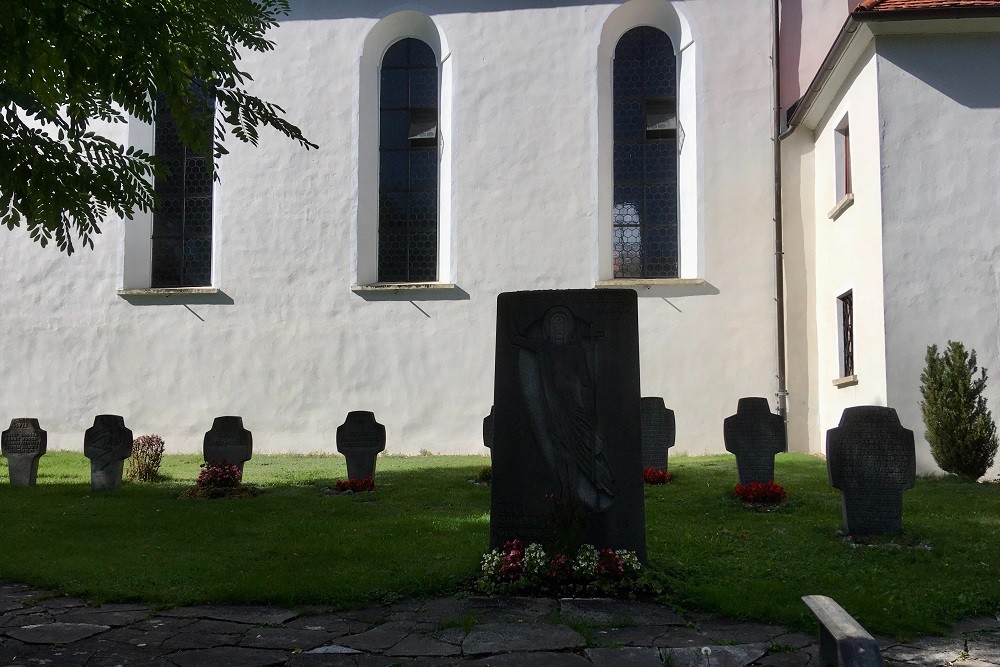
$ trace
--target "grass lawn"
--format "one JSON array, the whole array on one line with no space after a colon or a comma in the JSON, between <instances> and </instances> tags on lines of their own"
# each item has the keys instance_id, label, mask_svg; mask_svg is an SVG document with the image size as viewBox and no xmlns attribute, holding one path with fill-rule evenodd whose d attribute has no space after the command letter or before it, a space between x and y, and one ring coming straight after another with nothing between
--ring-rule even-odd
<instances>
[{"instance_id":1,"label":"grass lawn","mask_svg":"<svg viewBox=\"0 0 1000 667\"><path fill-rule=\"evenodd\" d=\"M345 608L412 595L457 592L475 576L488 540L489 489L467 483L488 460L480 457L380 457L374 495L326 496L321 491L346 474L342 457L258 456L246 464L246 480L264 488L263 496L240 500L177 500L180 491L194 482L199 456L166 456L162 470L169 480L155 484L126 484L121 491L90 495L88 462L78 453L52 452L41 460L38 487L21 490L7 485L5 458L0 463L0 577L104 601L143 600L165 605L205 602L262 602L293 606L320 604ZM910 542L929 542L933 548L850 547L835 538L840 525L839 493L828 487L823 460L795 454L778 456L776 477L790 495L781 511L761 514L746 512L730 495L736 476L733 457L671 457L672 483L646 489L649 563L667 574L677 608L719 612L735 617L776 621L813 632L816 626L798 597L807 594L830 594L872 632L900 636L935 633L961 617L1000 610L1000 552L996 538L1000 517L1000 485L924 479L904 495L904 525Z\"/></svg>"}]
</instances>

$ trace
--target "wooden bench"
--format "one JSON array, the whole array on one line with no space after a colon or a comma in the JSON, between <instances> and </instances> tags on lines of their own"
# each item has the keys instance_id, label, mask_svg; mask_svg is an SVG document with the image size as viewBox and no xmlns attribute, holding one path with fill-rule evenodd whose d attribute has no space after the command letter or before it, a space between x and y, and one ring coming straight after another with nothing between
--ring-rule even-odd
<instances>
[{"instance_id":1,"label":"wooden bench","mask_svg":"<svg viewBox=\"0 0 1000 667\"><path fill-rule=\"evenodd\" d=\"M802 596L803 601L819 621L820 639L820 667L884 667L885 664L876 641L859 623L831 598L819 595Z\"/></svg>"}]
</instances>

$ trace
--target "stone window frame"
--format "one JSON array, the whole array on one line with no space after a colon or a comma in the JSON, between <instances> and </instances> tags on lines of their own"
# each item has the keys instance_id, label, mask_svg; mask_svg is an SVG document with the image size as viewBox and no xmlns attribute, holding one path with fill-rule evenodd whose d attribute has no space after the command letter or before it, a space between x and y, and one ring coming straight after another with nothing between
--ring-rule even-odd
<instances>
[{"instance_id":1,"label":"stone window frame","mask_svg":"<svg viewBox=\"0 0 1000 667\"><path fill-rule=\"evenodd\" d=\"M684 293L701 294L712 287L705 281L703 211L701 196L699 128L697 86L700 64L697 46L690 23L682 8L656 0L631 0L609 10L595 44L596 71L591 84L592 111L591 118L591 134L596 138L591 147L592 206L590 218L592 239L591 269L595 287L667 287L680 289ZM677 59L677 116L679 141L678 164L678 241L679 269L677 278L649 279L615 279L613 264L613 207L614 193L613 160L613 61L618 40L631 28L649 25L666 33L674 47Z\"/></svg>"},{"instance_id":2,"label":"stone window frame","mask_svg":"<svg viewBox=\"0 0 1000 667\"><path fill-rule=\"evenodd\" d=\"M430 298L431 293L443 289L455 290L456 259L454 251L455 232L452 212L452 79L451 54L444 33L430 16L414 10L403 10L373 19L367 30L359 48L354 115L352 121L354 170L351 184L355 209L350 241L351 253L350 263L352 291L360 295L371 295L375 292L423 294ZM411 283L380 283L378 279L378 261L380 96L381 64L386 51L395 43L406 38L417 38L429 45L437 57L439 82L438 133L439 166L438 179L438 245L436 281Z\"/></svg>"},{"instance_id":3,"label":"stone window frame","mask_svg":"<svg viewBox=\"0 0 1000 667\"><path fill-rule=\"evenodd\" d=\"M837 365L839 377L834 380L834 386L841 388L857 384L857 368L856 361L857 357L855 348L856 332L855 322L856 318L856 312L853 288L844 291L836 298L837 344Z\"/></svg>"},{"instance_id":4,"label":"stone window frame","mask_svg":"<svg viewBox=\"0 0 1000 667\"><path fill-rule=\"evenodd\" d=\"M122 259L118 295L127 299L131 297L219 294L219 281L217 235L216 230L219 217L219 189L213 185L212 200L212 215L213 225L211 259L211 281L209 286L187 287L152 287L152 262L153 212L137 210L133 214L133 219L123 221L120 243ZM127 144L155 156L155 123L149 123L129 114L127 121Z\"/></svg>"},{"instance_id":5,"label":"stone window frame","mask_svg":"<svg viewBox=\"0 0 1000 667\"><path fill-rule=\"evenodd\" d=\"M832 133L834 145L834 197L835 205L828 215L831 220L835 220L854 203L855 198L853 184L852 152L851 147L849 114L845 114Z\"/></svg>"}]
</instances>

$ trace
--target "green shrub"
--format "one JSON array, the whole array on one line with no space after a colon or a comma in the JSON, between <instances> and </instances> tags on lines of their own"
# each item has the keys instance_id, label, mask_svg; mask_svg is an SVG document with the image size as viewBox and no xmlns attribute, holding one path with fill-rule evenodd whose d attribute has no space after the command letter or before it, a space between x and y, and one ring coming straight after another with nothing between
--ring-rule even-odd
<instances>
[{"instance_id":1,"label":"green shrub","mask_svg":"<svg viewBox=\"0 0 1000 667\"><path fill-rule=\"evenodd\" d=\"M982 395L987 381L986 369L978 369L975 349L967 352L962 343L950 340L944 354L939 354L936 345L928 346L925 368L921 376L921 392L923 399L920 405L926 429L925 435L935 461L945 471L973 481L984 475L993 462L998 446L996 427Z\"/></svg>"},{"instance_id":2,"label":"green shrub","mask_svg":"<svg viewBox=\"0 0 1000 667\"><path fill-rule=\"evenodd\" d=\"M476 481L481 484L491 484L492 471L491 466L484 466L479 472L477 476Z\"/></svg>"},{"instance_id":3,"label":"green shrub","mask_svg":"<svg viewBox=\"0 0 1000 667\"><path fill-rule=\"evenodd\" d=\"M133 441L132 453L125 473L127 478L133 481L153 482L158 479L161 462L165 447L164 442L159 436L154 434L141 436Z\"/></svg>"}]
</instances>

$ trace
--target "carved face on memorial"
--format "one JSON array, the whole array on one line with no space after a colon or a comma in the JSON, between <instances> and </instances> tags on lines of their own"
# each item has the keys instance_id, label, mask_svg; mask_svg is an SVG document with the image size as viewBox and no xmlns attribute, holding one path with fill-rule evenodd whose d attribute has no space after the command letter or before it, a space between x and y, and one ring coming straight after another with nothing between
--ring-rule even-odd
<instances>
[{"instance_id":1,"label":"carved face on memorial","mask_svg":"<svg viewBox=\"0 0 1000 667\"><path fill-rule=\"evenodd\" d=\"M546 313L544 326L546 334L550 341L559 346L567 345L572 335L573 329L573 317L569 310L561 307L551 309Z\"/></svg>"}]
</instances>

